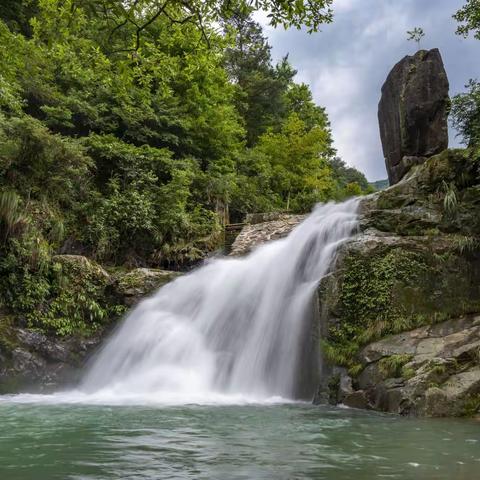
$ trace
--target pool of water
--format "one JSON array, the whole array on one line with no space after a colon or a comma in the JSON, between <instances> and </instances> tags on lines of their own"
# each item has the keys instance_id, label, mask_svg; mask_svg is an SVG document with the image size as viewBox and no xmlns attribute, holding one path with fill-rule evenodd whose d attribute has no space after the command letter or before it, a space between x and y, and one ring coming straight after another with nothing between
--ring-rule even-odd
<instances>
[{"instance_id":1,"label":"pool of water","mask_svg":"<svg viewBox=\"0 0 480 480\"><path fill-rule=\"evenodd\" d=\"M284 480L303 479L366 480L386 478L408 480L477 480L480 476L480 422L465 420L422 420L343 409L324 408L303 404L189 406L105 406L97 405L20 403L4 397L0 402L0 480L38 480L71 479L80 480L139 479L267 479Z\"/></svg>"}]
</instances>

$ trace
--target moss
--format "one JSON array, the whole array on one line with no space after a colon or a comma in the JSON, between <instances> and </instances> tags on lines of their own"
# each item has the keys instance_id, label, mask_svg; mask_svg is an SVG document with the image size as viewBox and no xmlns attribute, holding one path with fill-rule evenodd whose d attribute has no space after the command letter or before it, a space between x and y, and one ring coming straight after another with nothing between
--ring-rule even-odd
<instances>
[{"instance_id":1,"label":"moss","mask_svg":"<svg viewBox=\"0 0 480 480\"><path fill-rule=\"evenodd\" d=\"M349 375L354 378L359 376L358 375L363 371L364 367L365 366L359 363L356 363L349 367L348 372Z\"/></svg>"},{"instance_id":2,"label":"moss","mask_svg":"<svg viewBox=\"0 0 480 480\"><path fill-rule=\"evenodd\" d=\"M384 378L397 377L402 376L402 370L405 365L412 360L413 356L406 354L401 354L397 355L392 355L381 359L378 363L378 367L380 372Z\"/></svg>"},{"instance_id":3,"label":"moss","mask_svg":"<svg viewBox=\"0 0 480 480\"><path fill-rule=\"evenodd\" d=\"M8 355L17 347L18 343L14 330L12 328L14 321L14 316L4 315L0 314L0 352Z\"/></svg>"},{"instance_id":4,"label":"moss","mask_svg":"<svg viewBox=\"0 0 480 480\"><path fill-rule=\"evenodd\" d=\"M472 417L480 413L480 394L475 394L468 396L465 400L463 407L460 413L460 416Z\"/></svg>"},{"instance_id":5,"label":"moss","mask_svg":"<svg viewBox=\"0 0 480 480\"><path fill-rule=\"evenodd\" d=\"M334 405L338 404L339 398L340 380L340 376L339 374L335 374L330 377L327 386L329 403L333 405Z\"/></svg>"},{"instance_id":6,"label":"moss","mask_svg":"<svg viewBox=\"0 0 480 480\"><path fill-rule=\"evenodd\" d=\"M390 334L394 334L480 310L480 294L478 272L456 249L454 244L437 245L435 239L423 243L417 242L407 246L380 246L375 251L366 253L355 251L348 253L344 259L342 273L339 282L338 304L337 309L340 318L330 328L323 350L327 359L333 363L351 367L355 364L355 355L362 346Z\"/></svg>"},{"instance_id":7,"label":"moss","mask_svg":"<svg viewBox=\"0 0 480 480\"><path fill-rule=\"evenodd\" d=\"M412 378L416 375L416 371L414 368L406 366L403 366L401 369L400 376L406 380L408 380Z\"/></svg>"}]
</instances>

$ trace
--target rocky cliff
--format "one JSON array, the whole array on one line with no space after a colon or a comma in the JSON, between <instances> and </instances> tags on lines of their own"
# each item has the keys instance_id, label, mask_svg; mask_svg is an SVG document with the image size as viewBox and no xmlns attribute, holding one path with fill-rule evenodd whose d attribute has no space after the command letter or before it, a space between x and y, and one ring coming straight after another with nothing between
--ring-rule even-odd
<instances>
[{"instance_id":1,"label":"rocky cliff","mask_svg":"<svg viewBox=\"0 0 480 480\"><path fill-rule=\"evenodd\" d=\"M414 168L403 181L384 191L365 198L361 205L360 233L354 240L342 248L330 275L321 282L318 298L319 320L322 332L323 368L317 400L404 414L436 416L460 415L472 413L480 407L480 180L479 172L480 159L474 152L447 150Z\"/></svg>"}]
</instances>

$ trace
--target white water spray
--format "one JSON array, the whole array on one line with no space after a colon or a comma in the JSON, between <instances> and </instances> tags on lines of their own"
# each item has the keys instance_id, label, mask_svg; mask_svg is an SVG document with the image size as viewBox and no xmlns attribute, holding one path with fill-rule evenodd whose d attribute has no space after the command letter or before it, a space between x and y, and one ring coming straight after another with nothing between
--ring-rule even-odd
<instances>
[{"instance_id":1,"label":"white water spray","mask_svg":"<svg viewBox=\"0 0 480 480\"><path fill-rule=\"evenodd\" d=\"M245 258L217 259L161 288L154 296L143 301L133 310L99 354L79 389L86 397L146 399L169 402L196 401L227 397L264 399L275 396L292 399L296 394L296 377L302 357L302 340L314 290L319 281L328 271L338 247L350 237L356 226L358 201L354 199L340 204L319 205L305 221L294 229L288 237L262 246Z\"/></svg>"}]
</instances>

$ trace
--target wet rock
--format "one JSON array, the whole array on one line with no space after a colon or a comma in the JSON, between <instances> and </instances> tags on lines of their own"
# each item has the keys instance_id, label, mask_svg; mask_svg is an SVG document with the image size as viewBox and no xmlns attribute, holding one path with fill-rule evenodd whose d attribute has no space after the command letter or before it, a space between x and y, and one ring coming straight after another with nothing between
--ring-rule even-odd
<instances>
[{"instance_id":1,"label":"wet rock","mask_svg":"<svg viewBox=\"0 0 480 480\"><path fill-rule=\"evenodd\" d=\"M98 346L105 332L100 332L88 338L79 337L61 338L46 335L39 332L13 326L3 326L0 341L2 354L0 360L0 393L16 393L21 391L34 392L47 392L66 384L74 384L78 379L85 362ZM0 325L4 322L6 318L0 318Z\"/></svg>"},{"instance_id":2,"label":"wet rock","mask_svg":"<svg viewBox=\"0 0 480 480\"><path fill-rule=\"evenodd\" d=\"M235 256L239 256L247 254L256 247L269 241L285 237L300 223L306 218L306 215L270 214L272 218L276 219L263 222L250 224L245 226L237 237L232 246L230 255ZM254 221L261 219L254 216L251 220ZM260 217L263 219L269 217Z\"/></svg>"},{"instance_id":3,"label":"wet rock","mask_svg":"<svg viewBox=\"0 0 480 480\"><path fill-rule=\"evenodd\" d=\"M343 404L348 407L352 408L361 409L365 409L369 408L369 402L365 393L363 390L357 390L345 396L343 400Z\"/></svg>"},{"instance_id":4,"label":"wet rock","mask_svg":"<svg viewBox=\"0 0 480 480\"><path fill-rule=\"evenodd\" d=\"M421 50L414 55L404 57L390 72L382 88L382 94L378 109L380 132L390 185L397 183L413 165L421 163L427 158L441 152L448 147L448 131L447 118L449 103L448 91L449 84L440 53L437 48L429 51Z\"/></svg>"},{"instance_id":5,"label":"wet rock","mask_svg":"<svg viewBox=\"0 0 480 480\"><path fill-rule=\"evenodd\" d=\"M181 273L166 270L143 268L138 268L123 274L117 274L114 288L116 294L124 305L130 307L139 302L142 298L146 296L182 275Z\"/></svg>"}]
</instances>

